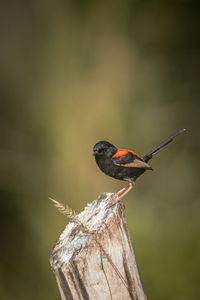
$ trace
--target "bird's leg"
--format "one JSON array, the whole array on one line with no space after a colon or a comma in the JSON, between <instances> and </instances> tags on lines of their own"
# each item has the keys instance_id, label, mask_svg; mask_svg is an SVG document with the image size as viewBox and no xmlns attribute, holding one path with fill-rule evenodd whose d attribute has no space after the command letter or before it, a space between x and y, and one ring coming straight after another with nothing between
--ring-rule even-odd
<instances>
[{"instance_id":1,"label":"bird's leg","mask_svg":"<svg viewBox=\"0 0 200 300\"><path fill-rule=\"evenodd\" d=\"M123 187L125 188L123 188L116 193L114 194L118 197L120 197L118 196L128 188Z\"/></svg>"},{"instance_id":2,"label":"bird's leg","mask_svg":"<svg viewBox=\"0 0 200 300\"><path fill-rule=\"evenodd\" d=\"M120 190L116 193L114 193L114 196L118 198L117 199L119 198L120 194L126 190L129 186L127 187L125 189L125 187ZM105 199L107 200L110 196L109 196Z\"/></svg>"},{"instance_id":3,"label":"bird's leg","mask_svg":"<svg viewBox=\"0 0 200 300\"><path fill-rule=\"evenodd\" d=\"M120 202L123 197L134 187L135 183L133 181L129 181L129 185L127 189L125 189L125 191L120 195L122 196L118 197L115 201L113 201L109 207L110 207L119 202Z\"/></svg>"},{"instance_id":4,"label":"bird's leg","mask_svg":"<svg viewBox=\"0 0 200 300\"><path fill-rule=\"evenodd\" d=\"M128 188L124 191L125 192L121 194L121 195L117 200L119 201L133 188L135 184L134 182L130 181L129 184Z\"/></svg>"}]
</instances>

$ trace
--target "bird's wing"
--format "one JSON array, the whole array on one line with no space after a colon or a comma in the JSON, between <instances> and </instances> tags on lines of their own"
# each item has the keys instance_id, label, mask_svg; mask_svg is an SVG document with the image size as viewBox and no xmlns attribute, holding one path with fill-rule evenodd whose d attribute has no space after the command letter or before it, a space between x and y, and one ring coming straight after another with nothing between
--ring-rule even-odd
<instances>
[{"instance_id":1,"label":"bird's wing","mask_svg":"<svg viewBox=\"0 0 200 300\"><path fill-rule=\"evenodd\" d=\"M129 167L133 167L137 168L146 169L152 170L152 169L148 164L144 162L142 158L140 158L137 154L132 151L124 149L118 149L116 153L112 156L112 159L113 163L119 166Z\"/></svg>"}]
</instances>

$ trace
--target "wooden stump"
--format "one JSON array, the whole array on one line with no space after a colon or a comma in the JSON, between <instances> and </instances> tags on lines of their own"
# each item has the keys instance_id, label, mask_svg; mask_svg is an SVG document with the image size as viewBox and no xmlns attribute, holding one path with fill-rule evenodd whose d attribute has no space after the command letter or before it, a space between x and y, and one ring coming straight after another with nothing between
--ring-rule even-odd
<instances>
[{"instance_id":1,"label":"wooden stump","mask_svg":"<svg viewBox=\"0 0 200 300\"><path fill-rule=\"evenodd\" d=\"M134 253L120 203L109 208L110 203L113 201L113 194L109 193L103 193L98 199L87 205L87 207L69 223L53 247L50 258L50 263L55 275L62 299L66 299L71 300L75 299L88 300L121 300L136 299L140 300L147 299L143 289Z\"/></svg>"}]
</instances>

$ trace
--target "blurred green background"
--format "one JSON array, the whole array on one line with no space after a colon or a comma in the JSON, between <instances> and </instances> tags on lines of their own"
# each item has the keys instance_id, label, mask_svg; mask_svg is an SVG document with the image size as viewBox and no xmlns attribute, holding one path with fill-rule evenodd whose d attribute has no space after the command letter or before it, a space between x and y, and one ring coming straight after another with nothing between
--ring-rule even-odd
<instances>
[{"instance_id":1,"label":"blurred green background","mask_svg":"<svg viewBox=\"0 0 200 300\"><path fill-rule=\"evenodd\" d=\"M200 251L199 152L200 148L199 131L200 108L199 103L199 50L200 46L198 2L182 0L168 1L121 1L35 1L8 1L1 4L0 17L0 91L0 122L1 128L0 167L1 221L0 272L0 299L51 299L60 299L55 280L49 264L50 249L68 222L66 218L57 212L48 199L48 195L65 203L78 212L104 191L115 192L126 184L108 177L99 171L92 156L93 145L103 138L118 146L135 150L141 155L150 150L166 137L178 129L187 128L187 132L178 138L176 142L158 154L151 162L154 172L148 172L138 180L135 189L123 200L126 206L125 213L146 292L149 300L172 299L200 299L200 293Z\"/></svg>"}]
</instances>

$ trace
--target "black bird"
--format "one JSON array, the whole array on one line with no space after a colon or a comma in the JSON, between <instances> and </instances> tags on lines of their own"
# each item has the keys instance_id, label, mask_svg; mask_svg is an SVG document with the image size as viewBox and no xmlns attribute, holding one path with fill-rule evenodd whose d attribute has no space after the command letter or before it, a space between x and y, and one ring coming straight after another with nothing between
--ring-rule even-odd
<instances>
[{"instance_id":1,"label":"black bird","mask_svg":"<svg viewBox=\"0 0 200 300\"><path fill-rule=\"evenodd\" d=\"M120 180L128 181L129 183L128 187L122 189L116 194L117 200L112 203L112 205L120 201L133 187L137 178L141 175L147 170L153 170L147 162L152 158L154 154L159 152L162 149L175 140L178 135L185 131L185 128L177 131L166 139L151 151L142 157L130 150L125 149L121 149L116 147L107 141L101 141L95 144L93 151L93 155L95 156L96 162L102 172L103 172L107 175Z\"/></svg>"}]
</instances>

